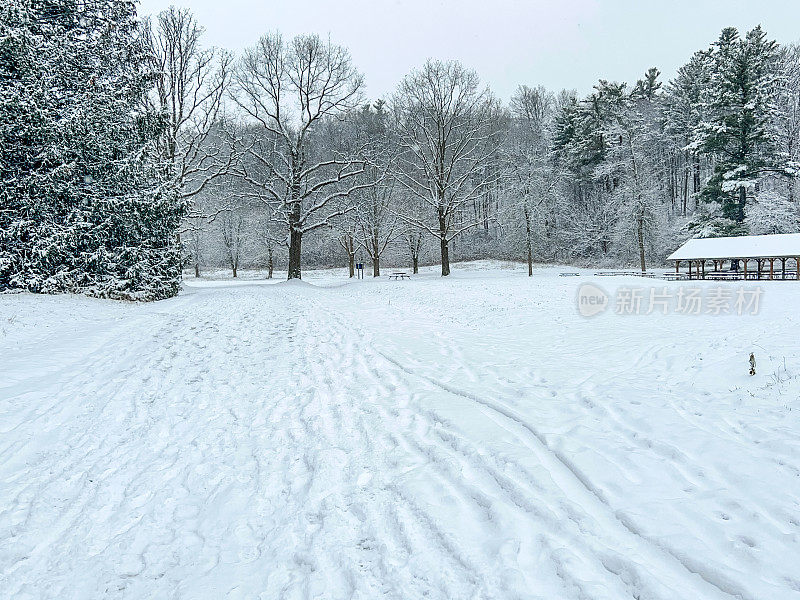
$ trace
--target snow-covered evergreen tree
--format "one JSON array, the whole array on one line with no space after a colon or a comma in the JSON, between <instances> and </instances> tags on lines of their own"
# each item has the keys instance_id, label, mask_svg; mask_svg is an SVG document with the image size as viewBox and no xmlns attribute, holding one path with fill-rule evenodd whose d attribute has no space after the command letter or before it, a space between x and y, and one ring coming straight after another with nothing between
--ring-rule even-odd
<instances>
[{"instance_id":1,"label":"snow-covered evergreen tree","mask_svg":"<svg viewBox=\"0 0 800 600\"><path fill-rule=\"evenodd\" d=\"M764 31L757 26L742 39L735 28L725 28L712 49L713 67L706 110L706 120L699 124L698 141L701 148L716 159L714 172L702 193L703 200L720 203L725 221L715 228L719 235L745 233L745 211L748 199L753 197L759 178L766 173L783 171L786 167L777 153L777 143L775 129L775 97L780 77L778 46L775 42L768 40Z\"/></svg>"},{"instance_id":2,"label":"snow-covered evergreen tree","mask_svg":"<svg viewBox=\"0 0 800 600\"><path fill-rule=\"evenodd\" d=\"M710 88L709 84L712 68L711 54L707 51L699 51L694 54L688 63L680 68L676 77L666 87L662 105L662 109L666 136L665 140L667 149L673 156L676 163L673 167L675 178L674 189L675 197L681 199L680 212L685 216L690 209L689 204L690 197L696 201L701 189L701 167L703 155L700 150L701 143L697 140L700 124L705 119L706 97Z\"/></svg>"},{"instance_id":3,"label":"snow-covered evergreen tree","mask_svg":"<svg viewBox=\"0 0 800 600\"><path fill-rule=\"evenodd\" d=\"M577 257L587 257L608 256L611 250L618 206L618 187L620 183L620 166L616 160L609 161L609 150L612 144L619 145L619 141L610 137L609 132L615 121L615 116L623 99L625 85L601 80L595 87L595 91L583 100L566 103L557 118L554 150L559 162L568 173L568 184L562 192L568 199L564 206L570 217L565 220L565 238L569 243L570 254Z\"/></svg>"},{"instance_id":4,"label":"snow-covered evergreen tree","mask_svg":"<svg viewBox=\"0 0 800 600\"><path fill-rule=\"evenodd\" d=\"M157 142L165 124L159 114L147 110L145 100L153 84L153 75L147 68L147 54L138 29L134 2L123 0L62 0L36 3L15 0L0 10L0 75L3 209L0 224L0 289L17 288L50 293L72 291L113 298L152 300L173 296L179 288L181 258L176 236L182 211L157 150Z\"/></svg>"}]
</instances>

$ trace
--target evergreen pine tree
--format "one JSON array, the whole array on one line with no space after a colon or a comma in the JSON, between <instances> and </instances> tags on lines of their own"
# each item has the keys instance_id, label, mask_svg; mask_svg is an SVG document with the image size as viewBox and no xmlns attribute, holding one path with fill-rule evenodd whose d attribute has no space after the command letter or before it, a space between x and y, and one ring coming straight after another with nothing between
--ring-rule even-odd
<instances>
[{"instance_id":1,"label":"evergreen pine tree","mask_svg":"<svg viewBox=\"0 0 800 600\"><path fill-rule=\"evenodd\" d=\"M148 56L139 32L134 2L123 0L57 0L49 2L16 1L0 11L0 96L4 102L0 120L3 208L0 224L0 289L17 288L49 293L71 291L112 298L151 300L173 296L179 289L181 260L176 235L183 209L175 194L157 147L165 126L162 116L147 109L146 99L155 78L148 68Z\"/></svg>"},{"instance_id":2,"label":"evergreen pine tree","mask_svg":"<svg viewBox=\"0 0 800 600\"><path fill-rule=\"evenodd\" d=\"M722 217L713 229L719 234L740 234L745 232L745 211L748 199L753 197L759 178L768 172L780 172L783 166L776 150L773 127L775 108L773 100L780 75L778 67L778 48L776 42L767 40L766 35L760 27L756 27L742 40L735 28L725 28L712 49L714 68L710 81L709 96L706 107L707 120L699 124L698 139L700 147L716 159L714 172L702 193L703 200L720 204Z\"/></svg>"},{"instance_id":3,"label":"evergreen pine tree","mask_svg":"<svg viewBox=\"0 0 800 600\"><path fill-rule=\"evenodd\" d=\"M712 61L710 51L699 51L694 54L688 63L679 69L676 78L667 85L662 105L665 132L667 141L678 167L678 179L675 183L682 200L682 211L685 216L688 210L688 201L691 196L696 199L701 190L701 150L702 142L697 139L700 125L705 119L705 109L712 69Z\"/></svg>"}]
</instances>

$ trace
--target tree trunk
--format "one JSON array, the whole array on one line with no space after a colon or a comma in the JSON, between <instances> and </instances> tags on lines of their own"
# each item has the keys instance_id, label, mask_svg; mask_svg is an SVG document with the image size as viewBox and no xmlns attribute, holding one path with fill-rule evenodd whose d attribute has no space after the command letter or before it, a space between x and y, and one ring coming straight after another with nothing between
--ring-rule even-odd
<instances>
[{"instance_id":1,"label":"tree trunk","mask_svg":"<svg viewBox=\"0 0 800 600\"><path fill-rule=\"evenodd\" d=\"M418 256L412 256L412 262L413 274L418 274Z\"/></svg>"},{"instance_id":2,"label":"tree trunk","mask_svg":"<svg viewBox=\"0 0 800 600\"><path fill-rule=\"evenodd\" d=\"M533 273L532 268L532 250L530 237L527 242L527 254L528 274L531 278Z\"/></svg>"},{"instance_id":3,"label":"tree trunk","mask_svg":"<svg viewBox=\"0 0 800 600\"><path fill-rule=\"evenodd\" d=\"M640 259L640 264L642 273L646 272L645 254L644 243L644 231L643 233L644 225L644 216L640 214L637 220L637 234L639 251Z\"/></svg>"},{"instance_id":4,"label":"tree trunk","mask_svg":"<svg viewBox=\"0 0 800 600\"><path fill-rule=\"evenodd\" d=\"M237 267L235 266L232 267L233 274L233 278L237 278Z\"/></svg>"},{"instance_id":5,"label":"tree trunk","mask_svg":"<svg viewBox=\"0 0 800 600\"><path fill-rule=\"evenodd\" d=\"M274 262L273 261L273 249L269 247L268 252L268 279L272 279L273 277Z\"/></svg>"},{"instance_id":6,"label":"tree trunk","mask_svg":"<svg viewBox=\"0 0 800 600\"><path fill-rule=\"evenodd\" d=\"M290 231L289 260L288 269L288 279L301 279L301 254L302 232L292 227Z\"/></svg>"},{"instance_id":7,"label":"tree trunk","mask_svg":"<svg viewBox=\"0 0 800 600\"><path fill-rule=\"evenodd\" d=\"M194 264L195 277L198 278L200 275L200 271L198 262Z\"/></svg>"},{"instance_id":8,"label":"tree trunk","mask_svg":"<svg viewBox=\"0 0 800 600\"><path fill-rule=\"evenodd\" d=\"M532 276L532 246L531 233L530 214L526 205L524 212L526 227L526 235L527 255L528 273L529 277Z\"/></svg>"},{"instance_id":9,"label":"tree trunk","mask_svg":"<svg viewBox=\"0 0 800 600\"><path fill-rule=\"evenodd\" d=\"M684 173L683 191L682 204L682 215L686 216L687 212L689 191L689 174L688 170L685 170Z\"/></svg>"},{"instance_id":10,"label":"tree trunk","mask_svg":"<svg viewBox=\"0 0 800 600\"><path fill-rule=\"evenodd\" d=\"M439 224L439 232L441 252L441 272L442 276L448 276L450 272L449 248L446 233L447 230L445 216L441 209L438 216Z\"/></svg>"},{"instance_id":11,"label":"tree trunk","mask_svg":"<svg viewBox=\"0 0 800 600\"><path fill-rule=\"evenodd\" d=\"M483 221L484 233L487 238L489 237L489 219L490 203L490 199L488 193L482 198L483 204L483 212L482 217Z\"/></svg>"},{"instance_id":12,"label":"tree trunk","mask_svg":"<svg viewBox=\"0 0 800 600\"><path fill-rule=\"evenodd\" d=\"M380 247L379 240L375 237L373 237L372 242L372 250L373 272L373 277L380 277Z\"/></svg>"},{"instance_id":13,"label":"tree trunk","mask_svg":"<svg viewBox=\"0 0 800 600\"><path fill-rule=\"evenodd\" d=\"M292 152L291 161L292 173L295 174L292 179L291 192L291 198L292 202L288 216L288 222L290 233L288 270L288 279L301 279L301 255L302 237L303 233L300 222L301 218L301 208L300 197L301 183L297 175L300 169L298 162L299 158L295 152Z\"/></svg>"},{"instance_id":14,"label":"tree trunk","mask_svg":"<svg viewBox=\"0 0 800 600\"><path fill-rule=\"evenodd\" d=\"M739 187L739 193L738 204L736 214L736 221L740 223L744 223L745 217L746 195L747 193L745 187Z\"/></svg>"},{"instance_id":15,"label":"tree trunk","mask_svg":"<svg viewBox=\"0 0 800 600\"><path fill-rule=\"evenodd\" d=\"M355 242L352 233L348 232L343 234L339 241L340 245L344 248L348 256L349 278L353 278L355 275L355 257L356 251Z\"/></svg>"},{"instance_id":16,"label":"tree trunk","mask_svg":"<svg viewBox=\"0 0 800 600\"><path fill-rule=\"evenodd\" d=\"M441 272L442 276L448 276L450 273L449 248L448 243L443 233L440 239L441 251Z\"/></svg>"}]
</instances>

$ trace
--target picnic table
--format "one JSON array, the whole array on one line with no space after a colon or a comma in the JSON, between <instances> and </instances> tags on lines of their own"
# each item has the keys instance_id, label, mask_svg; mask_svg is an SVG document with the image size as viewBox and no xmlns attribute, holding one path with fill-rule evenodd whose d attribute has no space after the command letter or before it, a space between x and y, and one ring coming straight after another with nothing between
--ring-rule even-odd
<instances>
[{"instance_id":1,"label":"picnic table","mask_svg":"<svg viewBox=\"0 0 800 600\"><path fill-rule=\"evenodd\" d=\"M389 277L390 280L410 279L410 277L406 272L402 271L395 271L390 274Z\"/></svg>"},{"instance_id":2,"label":"picnic table","mask_svg":"<svg viewBox=\"0 0 800 600\"><path fill-rule=\"evenodd\" d=\"M744 279L744 273L735 271L713 271L705 274L705 279L716 280L739 280Z\"/></svg>"},{"instance_id":3,"label":"picnic table","mask_svg":"<svg viewBox=\"0 0 800 600\"><path fill-rule=\"evenodd\" d=\"M688 274L683 273L666 272L662 274L662 278L666 280L674 280L672 281L681 280L688 280Z\"/></svg>"},{"instance_id":4,"label":"picnic table","mask_svg":"<svg viewBox=\"0 0 800 600\"><path fill-rule=\"evenodd\" d=\"M594 273L595 276L643 276L648 277L653 275L641 271L631 270L617 270L615 271L599 271Z\"/></svg>"},{"instance_id":5,"label":"picnic table","mask_svg":"<svg viewBox=\"0 0 800 600\"><path fill-rule=\"evenodd\" d=\"M559 276L563 277L576 276L580 276L580 273L578 272L563 272L559 273Z\"/></svg>"}]
</instances>

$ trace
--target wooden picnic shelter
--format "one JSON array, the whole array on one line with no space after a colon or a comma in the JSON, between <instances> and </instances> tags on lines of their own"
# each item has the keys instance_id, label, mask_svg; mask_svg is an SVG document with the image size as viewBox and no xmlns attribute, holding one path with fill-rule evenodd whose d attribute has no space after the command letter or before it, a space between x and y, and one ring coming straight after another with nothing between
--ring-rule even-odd
<instances>
[{"instance_id":1,"label":"wooden picnic shelter","mask_svg":"<svg viewBox=\"0 0 800 600\"><path fill-rule=\"evenodd\" d=\"M800 233L690 239L666 259L673 262L675 266L675 278L727 280L800 280ZM685 264L689 271L682 273L681 268Z\"/></svg>"}]
</instances>

